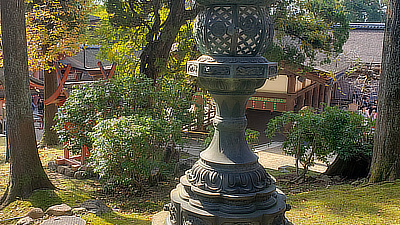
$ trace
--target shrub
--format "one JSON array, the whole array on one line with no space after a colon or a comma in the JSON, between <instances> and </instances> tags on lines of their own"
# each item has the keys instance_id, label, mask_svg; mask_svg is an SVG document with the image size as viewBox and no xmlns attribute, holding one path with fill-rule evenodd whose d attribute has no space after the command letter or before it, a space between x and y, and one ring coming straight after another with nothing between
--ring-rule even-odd
<instances>
[{"instance_id":1,"label":"shrub","mask_svg":"<svg viewBox=\"0 0 400 225\"><path fill-rule=\"evenodd\" d=\"M372 129L373 125L373 121L365 118L357 112L352 112L341 110L336 107L325 107L323 112L324 120L324 139L328 149L342 159L346 161L359 155L372 156L373 142L373 133Z\"/></svg>"},{"instance_id":2,"label":"shrub","mask_svg":"<svg viewBox=\"0 0 400 225\"><path fill-rule=\"evenodd\" d=\"M79 152L83 146L87 147L91 153L92 166L102 177L106 178L121 176L117 182L123 184L131 182L136 183L143 180L146 176L151 165L158 165L160 151L165 150L167 145L174 145L182 140L182 127L193 121L193 116L189 110L192 103L191 86L183 81L170 80L160 78L155 85L152 80L139 75L115 80L104 80L81 85L74 89L64 105L60 109L57 115L57 123L55 127L65 148L74 153ZM135 157L132 162L121 159ZM116 166L111 165L117 162Z\"/></svg>"},{"instance_id":3,"label":"shrub","mask_svg":"<svg viewBox=\"0 0 400 225\"><path fill-rule=\"evenodd\" d=\"M175 127L179 127L192 121L192 116L188 109L192 103L191 101L190 86L184 82L164 79L159 79L157 85L153 85L153 81L143 76L131 77L115 80L104 80L78 86L73 90L65 103L60 109L56 117L57 123L55 127L65 148L75 153L80 150L83 145L90 149L93 142L88 135L91 132L98 121L124 116L137 115L146 115L156 119L164 119L170 122L169 126ZM172 142L180 139L181 133L167 134Z\"/></svg>"},{"instance_id":4,"label":"shrub","mask_svg":"<svg viewBox=\"0 0 400 225\"><path fill-rule=\"evenodd\" d=\"M74 153L79 152L82 146L86 146L90 150L92 146L92 141L88 135L99 120L114 118L130 115L144 111L154 93L154 88L151 84L151 80L140 77L131 77L119 80L105 80L93 82L76 86L65 103L60 109L56 116L57 122L55 128L57 131L60 139L66 149Z\"/></svg>"},{"instance_id":5,"label":"shrub","mask_svg":"<svg viewBox=\"0 0 400 225\"><path fill-rule=\"evenodd\" d=\"M320 111L308 108L299 111L299 113L285 112L281 115L271 120L268 124L265 133L271 138L278 132L282 126L285 128L286 139L283 144L283 149L287 154L292 155L296 158L296 168L299 175L298 179L304 178L310 166L314 165L315 160L320 160L327 163L327 159L330 155L337 154L337 156L345 160L349 159L359 154L369 155L372 154L372 127L369 120L365 120L363 116L357 113L341 110L336 107L325 107ZM300 163L303 167L303 173L299 174L299 167Z\"/></svg>"},{"instance_id":6,"label":"shrub","mask_svg":"<svg viewBox=\"0 0 400 225\"><path fill-rule=\"evenodd\" d=\"M94 168L94 172L98 173L102 180L112 181L114 184L123 185L133 185L140 188L153 169L158 168L162 168L166 166L162 161L162 147L164 143L164 134L170 132L165 120L160 120L154 119L148 116L142 116L137 115L133 116L123 116L119 118L104 120L100 122L94 127L94 131L90 135L93 141L93 146L90 166Z\"/></svg>"}]
</instances>

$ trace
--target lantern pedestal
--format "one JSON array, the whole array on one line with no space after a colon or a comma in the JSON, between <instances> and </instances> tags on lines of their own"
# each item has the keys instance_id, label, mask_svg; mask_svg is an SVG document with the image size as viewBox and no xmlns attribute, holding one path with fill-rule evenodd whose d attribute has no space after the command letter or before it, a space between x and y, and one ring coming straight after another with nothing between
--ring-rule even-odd
<instances>
[{"instance_id":1,"label":"lantern pedestal","mask_svg":"<svg viewBox=\"0 0 400 225\"><path fill-rule=\"evenodd\" d=\"M215 130L212 142L200 155L200 159L180 178L180 182L171 193L171 203L166 206L170 213L166 221L166 225L285 225L286 197L282 193L278 193L275 186L275 181L258 162L258 158L251 150L247 144L245 136L245 130L247 123L245 113L247 100L253 93L265 83L266 79L277 76L277 64L269 61L259 55L268 45L272 41L273 30L264 6L256 5L265 2L260 0L251 0L247 2L243 0L200 0L199 3L207 6L205 10L199 14L194 23L194 36L200 51L205 54L195 61L188 61L187 66L187 73L197 77L197 82L200 87L208 91L215 101L216 105L216 115L213 122Z\"/></svg>"}]
</instances>

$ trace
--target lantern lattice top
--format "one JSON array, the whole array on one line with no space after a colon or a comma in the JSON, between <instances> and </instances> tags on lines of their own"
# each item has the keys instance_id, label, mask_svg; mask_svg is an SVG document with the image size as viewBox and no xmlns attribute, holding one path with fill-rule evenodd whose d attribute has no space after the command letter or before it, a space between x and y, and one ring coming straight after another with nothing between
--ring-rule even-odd
<instances>
[{"instance_id":1,"label":"lantern lattice top","mask_svg":"<svg viewBox=\"0 0 400 225\"><path fill-rule=\"evenodd\" d=\"M214 56L255 56L263 53L268 44L272 42L273 32L273 28L272 23L266 13L264 7L252 5L214 5L209 7L198 15L195 21L194 28L194 35L198 48L202 54Z\"/></svg>"}]
</instances>

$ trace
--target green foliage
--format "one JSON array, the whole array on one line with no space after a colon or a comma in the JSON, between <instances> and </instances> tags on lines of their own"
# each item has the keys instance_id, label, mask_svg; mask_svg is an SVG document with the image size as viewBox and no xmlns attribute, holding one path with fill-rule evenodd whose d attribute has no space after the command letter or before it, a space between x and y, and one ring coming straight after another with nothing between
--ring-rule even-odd
<instances>
[{"instance_id":1,"label":"green foliage","mask_svg":"<svg viewBox=\"0 0 400 225\"><path fill-rule=\"evenodd\" d=\"M106 0L104 6L99 7L101 12L102 24L95 30L91 43L102 44L102 58L117 62L118 66L117 70L123 73L133 69L155 80L159 76L176 77L184 75L184 63L191 54L190 52L196 52L197 50L194 45L191 35L192 20L196 14L191 10L185 10L185 0L167 1L161 0L145 1Z\"/></svg>"},{"instance_id":2,"label":"green foliage","mask_svg":"<svg viewBox=\"0 0 400 225\"><path fill-rule=\"evenodd\" d=\"M186 62L190 60L194 60L198 58L201 54L198 50L192 33L193 31L193 20L191 20L182 25L176 37L173 49L170 54L168 59L167 66L165 71L163 71L165 75L164 76L170 77L174 77L182 79L191 79L191 77L187 75L186 70Z\"/></svg>"},{"instance_id":3,"label":"green foliage","mask_svg":"<svg viewBox=\"0 0 400 225\"><path fill-rule=\"evenodd\" d=\"M245 135L248 146L249 144L250 149L254 150L254 148L258 143L259 132L250 129L246 129L245 131ZM210 144L214 136L214 132L215 130L214 126L211 125L206 128L208 132L208 134L206 138L204 140L204 146L208 147Z\"/></svg>"},{"instance_id":4,"label":"green foliage","mask_svg":"<svg viewBox=\"0 0 400 225\"><path fill-rule=\"evenodd\" d=\"M91 137L94 142L90 166L94 168L94 172L98 173L102 179L105 179L115 184L127 185L132 184L140 188L150 173L154 168L161 168L164 166L161 159L163 147L168 138L167 133L180 132L180 130L170 126L166 120L160 119L153 119L147 116L134 115L134 116L123 117L102 121L95 127Z\"/></svg>"},{"instance_id":5,"label":"green foliage","mask_svg":"<svg viewBox=\"0 0 400 225\"><path fill-rule=\"evenodd\" d=\"M89 44L101 45L100 58L108 60L117 63L117 72L115 77L120 77L130 73L132 71L139 72L139 56L142 48L145 44L145 30L141 29L118 27L112 26L107 14L105 6L99 5L93 15L100 16L101 21L90 34L88 41Z\"/></svg>"},{"instance_id":6,"label":"green foliage","mask_svg":"<svg viewBox=\"0 0 400 225\"><path fill-rule=\"evenodd\" d=\"M27 11L26 16L29 62L31 70L46 69L44 70L52 69L53 63L66 56L71 56L78 50L84 41L88 23L88 14L91 7L91 1L87 0L76 0L72 1L54 0L27 0Z\"/></svg>"},{"instance_id":7,"label":"green foliage","mask_svg":"<svg viewBox=\"0 0 400 225\"><path fill-rule=\"evenodd\" d=\"M267 136L272 137L279 131L283 125L286 129L287 138L283 144L283 148L286 153L295 156L298 163L302 164L304 168L304 176L309 167L313 165L316 159L327 162L327 157L333 154L336 154L345 160L347 160L360 154L371 155L372 151L372 128L371 123L358 113L341 110L335 107L324 107L322 111L317 111L310 108L303 109L299 113L285 112L280 116L273 119L268 123L266 131Z\"/></svg>"},{"instance_id":8,"label":"green foliage","mask_svg":"<svg viewBox=\"0 0 400 225\"><path fill-rule=\"evenodd\" d=\"M354 23L355 22L361 23L366 22L384 22L385 18L385 14L383 9L383 5L382 6L379 0L344 0L342 4L344 5L346 13L346 17L347 16L349 21Z\"/></svg>"},{"instance_id":9,"label":"green foliage","mask_svg":"<svg viewBox=\"0 0 400 225\"><path fill-rule=\"evenodd\" d=\"M259 132L254 130L248 129L246 129L245 132L246 140L250 148L250 149L254 150L255 147L258 143Z\"/></svg>"},{"instance_id":10,"label":"green foliage","mask_svg":"<svg viewBox=\"0 0 400 225\"><path fill-rule=\"evenodd\" d=\"M324 117L324 126L323 135L328 149L346 161L361 154L368 156L372 156L373 140L372 128L375 123L369 119L364 118L363 116L356 112L352 112L341 110L335 107L325 107L322 113Z\"/></svg>"},{"instance_id":11,"label":"green foliage","mask_svg":"<svg viewBox=\"0 0 400 225\"><path fill-rule=\"evenodd\" d=\"M326 161L326 158L329 153L325 147L323 140L323 134L322 130L323 124L323 118L321 114L315 113L312 109L309 108L302 110L298 113L286 112L270 121L267 126L266 133L270 138L283 126L290 127L287 133L287 138L283 144L283 149L287 154L295 156L296 160L296 168L298 169L300 162L304 169L304 176L309 167L313 165L315 159Z\"/></svg>"},{"instance_id":12,"label":"green foliage","mask_svg":"<svg viewBox=\"0 0 400 225\"><path fill-rule=\"evenodd\" d=\"M197 9L185 10L185 15L178 18L171 14L181 2L173 4L168 1L158 0L151 3L144 1L135 1L107 0L105 6L99 6L98 14L102 19L102 23L95 31L90 42L102 46L102 58L118 63L118 74L124 74L132 69L143 73L144 67L150 70L153 66L160 76L187 78L185 72L185 62L190 59L195 59L200 55L195 45L192 35L193 16ZM329 57L342 51L342 47L348 37L348 22L342 6L335 1L310 0L306 1L298 0L278 0L271 6L272 18L275 25L276 41L267 51L265 55L269 60L297 65L303 64L308 58L312 62L316 61L316 54L320 52L325 53L325 58L317 60L321 62L329 62ZM153 57L154 65L147 64L149 62L143 62L146 57ZM173 51L169 51L171 47L159 46L158 43L171 43ZM167 26L172 30L178 29L179 33L172 32L168 33ZM155 52L155 51L159 53L157 57L147 52ZM168 54L161 53L163 48L168 50ZM140 60L140 54L145 57ZM175 21L172 25L171 21Z\"/></svg>"},{"instance_id":13,"label":"green foliage","mask_svg":"<svg viewBox=\"0 0 400 225\"><path fill-rule=\"evenodd\" d=\"M182 136L181 131L182 127L192 121L192 115L189 111L191 104L190 86L180 81L159 78L155 86L152 80L141 76L133 76L114 80L105 80L77 86L58 113L56 128L64 147L75 153L79 152L83 146L87 147L92 153L93 164L96 171L101 172L102 176L107 176L101 171L107 171L110 177L116 174L125 175L138 173L136 177L121 177L118 182L122 183L142 179L148 172L147 168L159 159L157 154L168 144L174 144L180 141ZM121 173L117 171L109 172L117 167L109 166L116 160L123 160L117 156L124 156L128 158L135 156L137 161L118 165L133 169L134 163L142 163L143 170L140 174L135 170ZM108 158L107 154L115 156Z\"/></svg>"},{"instance_id":14,"label":"green foliage","mask_svg":"<svg viewBox=\"0 0 400 225\"><path fill-rule=\"evenodd\" d=\"M267 59L273 60L279 62L284 61L289 64L297 65L302 64L309 58L312 65L315 60L319 60L320 63L329 62L329 57L335 54L342 52L342 48L348 37L348 22L342 6L337 2L333 0L326 1L316 0L309 0L305 1L299 0L278 0L272 6L272 17L275 27L275 42L267 51L265 55ZM316 59L316 53L324 53L326 57L323 59Z\"/></svg>"},{"instance_id":15,"label":"green foliage","mask_svg":"<svg viewBox=\"0 0 400 225\"><path fill-rule=\"evenodd\" d=\"M140 22L132 22L134 19L129 16L128 18L121 17L121 13L127 13L121 9L122 3L118 1L108 1L107 8L104 6L98 6L94 15L101 17L101 22L90 35L89 42L91 44L101 45L100 58L108 60L117 63L117 77L123 76L131 71L140 72L140 55L146 48L149 43L155 42L154 38L149 38L150 32L149 28L153 26L152 19ZM186 65L186 61L197 58L200 55L196 48L192 34L193 21L187 20L182 20L179 31L175 37L170 37L175 41L166 61L159 61L157 66L162 76L176 79L188 78L185 72ZM159 12L159 16L164 23L169 13L168 6L163 6L164 8ZM120 8L115 15L109 11L116 10L116 8ZM143 3L143 7L146 8L149 3ZM158 32L162 32L162 29L154 28ZM154 19L153 14L149 17ZM141 15L146 12L140 12Z\"/></svg>"}]
</instances>

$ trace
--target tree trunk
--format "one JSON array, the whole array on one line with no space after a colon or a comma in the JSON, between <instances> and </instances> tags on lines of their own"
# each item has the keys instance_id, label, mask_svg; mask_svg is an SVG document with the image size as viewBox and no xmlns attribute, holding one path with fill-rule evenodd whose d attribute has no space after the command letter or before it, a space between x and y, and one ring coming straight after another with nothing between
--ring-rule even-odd
<instances>
[{"instance_id":1,"label":"tree trunk","mask_svg":"<svg viewBox=\"0 0 400 225\"><path fill-rule=\"evenodd\" d=\"M337 157L324 173L325 174L331 176L339 176L350 179L354 179L367 177L368 175L369 170L371 161L371 157L370 157L363 155L359 155L351 158L352 159L346 160L346 161L339 157Z\"/></svg>"},{"instance_id":2,"label":"tree trunk","mask_svg":"<svg viewBox=\"0 0 400 225\"><path fill-rule=\"evenodd\" d=\"M140 56L141 61L140 72L144 74L149 78L156 80L160 73L162 68L165 68L169 55L173 43L174 43L181 26L186 22L185 13L185 0L175 0L171 2L171 6L169 14L167 19L164 24L162 28L156 28L149 32L147 40L148 42ZM156 34L159 32L159 35Z\"/></svg>"},{"instance_id":3,"label":"tree trunk","mask_svg":"<svg viewBox=\"0 0 400 225\"><path fill-rule=\"evenodd\" d=\"M24 0L1 0L1 26L4 66L7 121L7 131L10 162L10 177L8 186L0 202L2 208L17 198L27 198L35 189L50 188L54 188L42 167L38 153L34 131L29 83L27 48L25 25L25 7Z\"/></svg>"},{"instance_id":4,"label":"tree trunk","mask_svg":"<svg viewBox=\"0 0 400 225\"><path fill-rule=\"evenodd\" d=\"M386 26L385 31L382 64L378 100L378 112L375 136L373 155L370 173L370 182L378 182L388 180L394 180L400 178L400 90L400 0L391 0L388 2Z\"/></svg>"},{"instance_id":5,"label":"tree trunk","mask_svg":"<svg viewBox=\"0 0 400 225\"><path fill-rule=\"evenodd\" d=\"M58 108L55 104L51 104L49 105L45 105L44 112L44 121L43 136L40 145L41 147L50 146L54 146L59 144L59 140L56 131L51 128L55 125L55 123L54 119ZM56 91L57 87L57 76L54 69L53 70L44 72L45 89L44 96L46 100L48 98Z\"/></svg>"}]
</instances>

